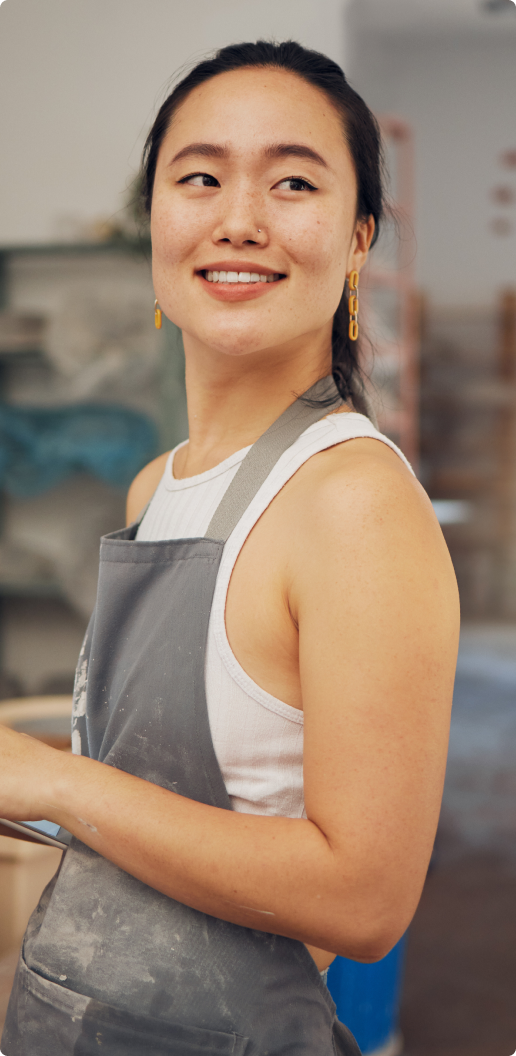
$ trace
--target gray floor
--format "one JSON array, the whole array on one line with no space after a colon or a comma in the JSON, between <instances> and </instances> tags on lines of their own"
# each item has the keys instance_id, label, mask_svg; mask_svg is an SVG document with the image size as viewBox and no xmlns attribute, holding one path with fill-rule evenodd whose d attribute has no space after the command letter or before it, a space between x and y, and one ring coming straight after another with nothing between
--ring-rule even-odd
<instances>
[{"instance_id":1,"label":"gray floor","mask_svg":"<svg viewBox=\"0 0 516 1056\"><path fill-rule=\"evenodd\" d=\"M439 835L445 836L447 853L453 853L453 842L460 853L465 849L491 851L516 861L516 625L466 625L462 631L453 704L448 764Z\"/></svg>"},{"instance_id":2,"label":"gray floor","mask_svg":"<svg viewBox=\"0 0 516 1056\"><path fill-rule=\"evenodd\" d=\"M410 930L401 1019L407 1056L512 1056L516 1050L516 625L466 625L462 632L453 706L448 767L439 829L433 861L417 913Z\"/></svg>"}]
</instances>

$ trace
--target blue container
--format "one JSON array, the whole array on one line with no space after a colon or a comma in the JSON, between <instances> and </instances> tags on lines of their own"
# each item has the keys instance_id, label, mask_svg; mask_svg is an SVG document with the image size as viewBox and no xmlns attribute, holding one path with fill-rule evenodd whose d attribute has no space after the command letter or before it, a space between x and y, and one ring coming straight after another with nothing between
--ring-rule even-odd
<instances>
[{"instance_id":1,"label":"blue container","mask_svg":"<svg viewBox=\"0 0 516 1056\"><path fill-rule=\"evenodd\" d=\"M328 987L337 1007L337 1018L351 1030L364 1056L370 1056L385 1049L397 1034L406 939L405 935L386 957L376 963L364 964L338 956L330 967L328 974Z\"/></svg>"}]
</instances>

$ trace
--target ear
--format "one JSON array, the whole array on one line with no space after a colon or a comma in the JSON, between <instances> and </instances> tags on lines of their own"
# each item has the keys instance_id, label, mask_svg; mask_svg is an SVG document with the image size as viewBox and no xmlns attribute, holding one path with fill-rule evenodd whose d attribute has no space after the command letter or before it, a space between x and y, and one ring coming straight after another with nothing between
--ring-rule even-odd
<instances>
[{"instance_id":1,"label":"ear","mask_svg":"<svg viewBox=\"0 0 516 1056\"><path fill-rule=\"evenodd\" d=\"M353 270L360 271L366 261L370 246L375 230L375 220L371 214L367 220L361 220L357 221L350 248L350 252L348 258L348 273Z\"/></svg>"}]
</instances>

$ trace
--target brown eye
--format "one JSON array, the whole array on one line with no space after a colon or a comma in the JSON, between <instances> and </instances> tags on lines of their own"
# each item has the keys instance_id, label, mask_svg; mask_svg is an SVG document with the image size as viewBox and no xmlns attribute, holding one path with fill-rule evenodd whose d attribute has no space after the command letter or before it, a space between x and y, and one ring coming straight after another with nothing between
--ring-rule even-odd
<instances>
[{"instance_id":1,"label":"brown eye","mask_svg":"<svg viewBox=\"0 0 516 1056\"><path fill-rule=\"evenodd\" d=\"M191 186L204 187L208 187L221 186L216 179L210 175L205 173L197 173L186 177L180 180L179 183L187 184Z\"/></svg>"},{"instance_id":2,"label":"brown eye","mask_svg":"<svg viewBox=\"0 0 516 1056\"><path fill-rule=\"evenodd\" d=\"M280 189L284 189L294 191L305 191L303 190L313 191L317 189L306 180L301 178L292 177L290 178L286 178L276 185Z\"/></svg>"}]
</instances>

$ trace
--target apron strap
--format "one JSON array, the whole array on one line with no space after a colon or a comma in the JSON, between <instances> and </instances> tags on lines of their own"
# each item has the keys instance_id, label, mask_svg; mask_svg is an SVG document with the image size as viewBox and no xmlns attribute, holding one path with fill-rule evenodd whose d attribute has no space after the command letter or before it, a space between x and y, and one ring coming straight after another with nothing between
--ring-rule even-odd
<instances>
[{"instance_id":1,"label":"apron strap","mask_svg":"<svg viewBox=\"0 0 516 1056\"><path fill-rule=\"evenodd\" d=\"M320 420L343 402L333 378L330 374L319 381L291 404L254 444L246 455L213 516L204 537L226 542L253 499L281 456L301 435L311 425ZM309 401L323 401L311 407Z\"/></svg>"}]
</instances>

